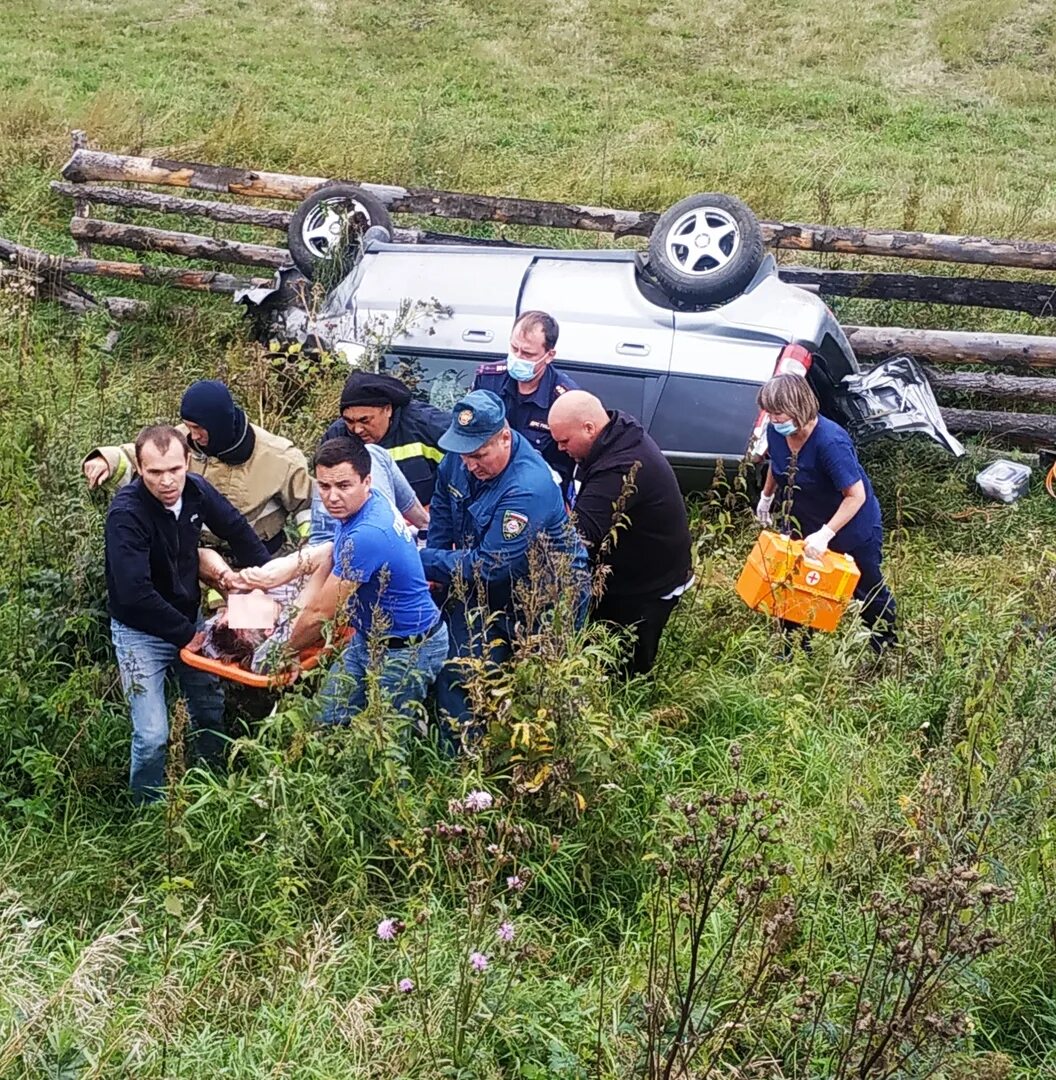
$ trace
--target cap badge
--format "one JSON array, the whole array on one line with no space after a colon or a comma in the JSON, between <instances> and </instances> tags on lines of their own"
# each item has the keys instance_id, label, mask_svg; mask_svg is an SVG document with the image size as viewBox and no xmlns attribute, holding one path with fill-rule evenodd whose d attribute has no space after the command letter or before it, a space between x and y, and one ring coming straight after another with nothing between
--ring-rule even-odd
<instances>
[{"instance_id":1,"label":"cap badge","mask_svg":"<svg viewBox=\"0 0 1056 1080\"><path fill-rule=\"evenodd\" d=\"M457 419L458 424L463 427L467 426L472 422L474 415L473 409L462 409L458 414Z\"/></svg>"}]
</instances>

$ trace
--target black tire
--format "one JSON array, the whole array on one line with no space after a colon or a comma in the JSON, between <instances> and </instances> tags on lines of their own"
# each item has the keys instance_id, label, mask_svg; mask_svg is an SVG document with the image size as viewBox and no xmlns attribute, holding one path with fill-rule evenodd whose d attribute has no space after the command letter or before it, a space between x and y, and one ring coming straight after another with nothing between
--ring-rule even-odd
<instances>
[{"instance_id":1,"label":"black tire","mask_svg":"<svg viewBox=\"0 0 1056 1080\"><path fill-rule=\"evenodd\" d=\"M704 306L722 303L742 292L756 273L763 258L763 237L758 221L750 208L739 199L719 193L704 193L687 197L672 206L660 216L649 240L649 268L667 295L675 302Z\"/></svg>"},{"instance_id":2,"label":"black tire","mask_svg":"<svg viewBox=\"0 0 1056 1080\"><path fill-rule=\"evenodd\" d=\"M381 226L392 232L392 221L387 209L377 197L354 185L342 183L333 183L320 188L302 202L292 216L288 232L288 245L291 256L298 269L309 278L314 277L317 266L321 263L334 264L338 270L349 269L359 249L358 238L371 226Z\"/></svg>"}]
</instances>

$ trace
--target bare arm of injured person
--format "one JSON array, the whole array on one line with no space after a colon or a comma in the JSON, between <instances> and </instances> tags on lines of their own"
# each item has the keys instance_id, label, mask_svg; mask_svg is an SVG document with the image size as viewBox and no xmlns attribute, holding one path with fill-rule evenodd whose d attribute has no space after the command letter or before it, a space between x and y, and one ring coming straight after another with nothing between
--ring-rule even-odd
<instances>
[{"instance_id":1,"label":"bare arm of injured person","mask_svg":"<svg viewBox=\"0 0 1056 1080\"><path fill-rule=\"evenodd\" d=\"M316 568L297 601L298 613L293 623L287 644L292 652L298 653L321 640L325 623L335 617L335 613L341 610L356 587L356 583L333 575L332 545L322 545L330 548L323 562Z\"/></svg>"},{"instance_id":2,"label":"bare arm of injured person","mask_svg":"<svg viewBox=\"0 0 1056 1080\"><path fill-rule=\"evenodd\" d=\"M319 567L332 564L333 545L331 540L321 544L305 547L280 558L273 559L263 566L243 569L234 575L237 582L235 587L248 589L269 589L277 587L299 578L304 578L314 574Z\"/></svg>"},{"instance_id":3,"label":"bare arm of injured person","mask_svg":"<svg viewBox=\"0 0 1056 1080\"><path fill-rule=\"evenodd\" d=\"M212 548L200 547L198 551L198 569L199 579L211 588L215 588L225 593L241 586L238 580L239 576L228 564L219 552Z\"/></svg>"}]
</instances>

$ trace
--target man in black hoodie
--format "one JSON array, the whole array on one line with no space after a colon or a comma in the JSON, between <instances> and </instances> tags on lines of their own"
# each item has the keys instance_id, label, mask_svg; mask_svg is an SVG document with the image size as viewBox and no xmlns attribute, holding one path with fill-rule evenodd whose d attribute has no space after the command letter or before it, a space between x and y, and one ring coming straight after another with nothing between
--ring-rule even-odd
<instances>
[{"instance_id":1,"label":"man in black hoodie","mask_svg":"<svg viewBox=\"0 0 1056 1080\"><path fill-rule=\"evenodd\" d=\"M133 447L139 477L120 489L111 503L105 527L106 575L112 635L124 692L130 708L133 728L130 785L137 803L160 799L164 783L168 728L165 680L170 671L176 673L187 702L195 757L211 758L220 750L217 732L221 727L224 699L218 678L184 664L179 658L180 648L199 649L204 635L198 629L200 599L198 549L203 526L228 544L240 565L261 565L269 560L269 553L246 519L201 476L189 474L189 446L181 433L170 426L144 428ZM232 571L225 567L220 582Z\"/></svg>"},{"instance_id":2,"label":"man in black hoodie","mask_svg":"<svg viewBox=\"0 0 1056 1080\"><path fill-rule=\"evenodd\" d=\"M593 618L634 629L634 651L622 665L626 673L647 674L654 664L662 632L680 596L693 582L687 512L673 471L657 445L637 420L623 412L606 411L598 397L581 390L570 390L553 404L547 420L556 445L577 462L574 480L578 489L573 509L576 526L588 550L593 567L605 566L604 593L593 609Z\"/></svg>"}]
</instances>

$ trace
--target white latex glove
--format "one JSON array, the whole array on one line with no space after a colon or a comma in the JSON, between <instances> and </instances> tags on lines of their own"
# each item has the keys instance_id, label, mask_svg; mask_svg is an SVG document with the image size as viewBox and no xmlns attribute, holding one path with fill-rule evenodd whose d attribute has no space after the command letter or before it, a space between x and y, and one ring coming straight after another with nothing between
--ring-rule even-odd
<instances>
[{"instance_id":1,"label":"white latex glove","mask_svg":"<svg viewBox=\"0 0 1056 1080\"><path fill-rule=\"evenodd\" d=\"M764 527L769 527L772 523L771 509L774 499L774 494L768 495L764 494L760 496L755 512L755 516L758 523Z\"/></svg>"},{"instance_id":2,"label":"white latex glove","mask_svg":"<svg viewBox=\"0 0 1056 1080\"><path fill-rule=\"evenodd\" d=\"M821 560L835 534L827 525L823 525L815 532L804 538L804 557L817 561Z\"/></svg>"}]
</instances>

